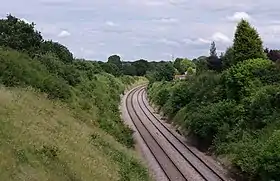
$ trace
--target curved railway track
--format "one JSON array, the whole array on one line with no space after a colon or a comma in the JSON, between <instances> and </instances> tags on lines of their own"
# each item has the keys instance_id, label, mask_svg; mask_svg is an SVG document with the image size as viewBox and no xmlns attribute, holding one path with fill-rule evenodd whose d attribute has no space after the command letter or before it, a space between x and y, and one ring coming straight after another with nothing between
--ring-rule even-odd
<instances>
[{"instance_id":1,"label":"curved railway track","mask_svg":"<svg viewBox=\"0 0 280 181\"><path fill-rule=\"evenodd\" d=\"M138 87L129 92L125 100L126 104L126 108L129 116L135 127L142 138L144 142L169 181L186 180L190 181L194 180L217 181L224 181L229 180L220 172L215 170L197 154L191 149L167 127L164 124L158 117L154 115L149 105L144 93L146 88L144 86Z\"/></svg>"}]
</instances>

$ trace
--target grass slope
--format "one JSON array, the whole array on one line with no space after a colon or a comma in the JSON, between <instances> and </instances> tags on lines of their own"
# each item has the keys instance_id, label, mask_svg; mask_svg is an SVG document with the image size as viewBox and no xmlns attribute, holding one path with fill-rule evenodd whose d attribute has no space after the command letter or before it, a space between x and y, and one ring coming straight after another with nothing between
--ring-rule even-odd
<instances>
[{"instance_id":1,"label":"grass slope","mask_svg":"<svg viewBox=\"0 0 280 181\"><path fill-rule=\"evenodd\" d=\"M76 118L73 113L65 104L58 101L50 100L40 93L36 93L33 89L6 88L2 87L0 91L0 176L1 180L36 180L40 181L49 180L57 180L62 181L70 180L77 181L84 180L109 181L118 180L148 180L148 173L135 156L133 152L128 150L99 128L92 124L88 124Z\"/></svg>"}]
</instances>

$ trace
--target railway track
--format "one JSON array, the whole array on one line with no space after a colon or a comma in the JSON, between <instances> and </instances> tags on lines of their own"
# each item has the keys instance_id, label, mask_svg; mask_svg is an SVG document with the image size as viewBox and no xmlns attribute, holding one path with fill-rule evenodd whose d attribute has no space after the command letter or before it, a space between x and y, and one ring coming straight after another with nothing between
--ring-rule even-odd
<instances>
[{"instance_id":1,"label":"railway track","mask_svg":"<svg viewBox=\"0 0 280 181\"><path fill-rule=\"evenodd\" d=\"M148 105L148 101L145 97L145 87L138 87L133 90L127 95L126 102L126 108L129 116L150 152L153 156L168 180L173 181L186 180L190 181L194 180L217 181L224 181L229 180L223 175L215 170L197 154L194 152L179 138L167 127L163 124L161 120L154 115L151 109Z\"/></svg>"}]
</instances>

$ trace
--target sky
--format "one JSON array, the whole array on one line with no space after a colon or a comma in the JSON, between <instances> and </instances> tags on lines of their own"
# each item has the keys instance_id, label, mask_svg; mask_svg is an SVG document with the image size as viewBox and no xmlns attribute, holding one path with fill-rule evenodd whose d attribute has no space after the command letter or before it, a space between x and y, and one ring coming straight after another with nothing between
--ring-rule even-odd
<instances>
[{"instance_id":1,"label":"sky","mask_svg":"<svg viewBox=\"0 0 280 181\"><path fill-rule=\"evenodd\" d=\"M280 1L274 0L213 0L209 1L205 0L99 0L12 0L7 1L1 0L0 10L2 19L9 13L28 22L35 22L36 29L40 31L45 39L59 42L68 47L75 57L96 60L106 61L108 57L113 54L117 54L121 56L123 60L129 60L144 59L157 61L162 60L170 60L174 57L185 57L191 59L203 55L208 55L211 41L215 41L217 47L218 53L223 51L232 44L235 29L238 22L242 18L248 20L257 30L262 38L265 47L274 48L280 48L280 13L279 9L280 5Z\"/></svg>"}]
</instances>

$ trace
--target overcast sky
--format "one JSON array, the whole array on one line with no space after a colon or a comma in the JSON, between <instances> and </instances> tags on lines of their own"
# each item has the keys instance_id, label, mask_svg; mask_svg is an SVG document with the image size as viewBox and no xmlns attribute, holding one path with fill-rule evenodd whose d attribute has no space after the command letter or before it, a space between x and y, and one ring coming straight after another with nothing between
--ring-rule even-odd
<instances>
[{"instance_id":1,"label":"overcast sky","mask_svg":"<svg viewBox=\"0 0 280 181\"><path fill-rule=\"evenodd\" d=\"M232 44L232 41L236 24L240 18L244 18L248 20L256 27L264 42L264 45L270 48L280 48L280 13L279 9L280 5L280 1L272 0L191 0L25 0L11 0L7 1L1 0L0 12L2 17L9 13L30 22L35 22L37 30L41 31L45 39L51 39L59 42L67 46L73 53L76 57L97 60L106 60L109 55L118 54L125 60L131 60L143 58L151 60L170 60L172 56L193 58L202 55L207 55L209 50L210 42L214 40L219 51L223 51Z\"/></svg>"}]
</instances>

